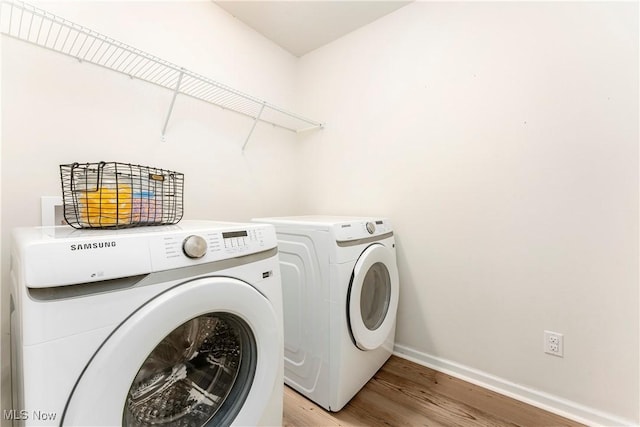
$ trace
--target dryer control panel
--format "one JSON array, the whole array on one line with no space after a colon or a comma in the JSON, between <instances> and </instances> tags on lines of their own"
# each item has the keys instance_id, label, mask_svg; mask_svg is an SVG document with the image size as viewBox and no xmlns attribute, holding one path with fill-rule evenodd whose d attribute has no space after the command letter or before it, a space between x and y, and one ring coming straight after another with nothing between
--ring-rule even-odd
<instances>
[{"instance_id":1,"label":"dryer control panel","mask_svg":"<svg viewBox=\"0 0 640 427\"><path fill-rule=\"evenodd\" d=\"M393 231L390 221L386 219L378 219L373 218L360 221L352 221L334 225L334 234L337 242L343 242L375 237L389 233Z\"/></svg>"}]
</instances>

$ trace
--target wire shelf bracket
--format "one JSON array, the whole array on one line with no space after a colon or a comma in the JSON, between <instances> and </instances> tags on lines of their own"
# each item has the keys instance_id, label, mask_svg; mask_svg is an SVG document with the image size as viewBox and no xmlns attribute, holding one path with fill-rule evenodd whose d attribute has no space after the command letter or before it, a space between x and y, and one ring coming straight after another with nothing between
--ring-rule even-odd
<instances>
[{"instance_id":1,"label":"wire shelf bracket","mask_svg":"<svg viewBox=\"0 0 640 427\"><path fill-rule=\"evenodd\" d=\"M264 111L265 104L263 104L258 113L258 114L254 120L253 124L249 133L245 140L245 141L242 147L243 152L251 136L252 135L258 121L259 121L263 111Z\"/></svg>"},{"instance_id":2,"label":"wire shelf bracket","mask_svg":"<svg viewBox=\"0 0 640 427\"><path fill-rule=\"evenodd\" d=\"M184 73L185 72L181 72L178 78L176 85L169 108L162 131L162 139L164 142L165 138L166 130L168 125L169 119L170 119L177 96L180 91L180 87Z\"/></svg>"},{"instance_id":3,"label":"wire shelf bracket","mask_svg":"<svg viewBox=\"0 0 640 427\"><path fill-rule=\"evenodd\" d=\"M253 119L252 127L242 147L243 151L258 122L264 123L298 133L323 128L325 124L288 111L255 97L220 83L87 28L18 0L0 0L0 34L17 39L75 58L80 62L88 62L170 90L174 92L161 133L164 140L168 124L178 95L183 95L203 101L240 114Z\"/></svg>"}]
</instances>

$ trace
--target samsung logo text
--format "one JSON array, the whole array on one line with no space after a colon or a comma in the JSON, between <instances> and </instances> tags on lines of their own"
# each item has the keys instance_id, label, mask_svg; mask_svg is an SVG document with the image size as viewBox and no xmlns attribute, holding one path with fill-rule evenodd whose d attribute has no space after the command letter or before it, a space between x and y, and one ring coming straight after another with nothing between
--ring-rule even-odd
<instances>
[{"instance_id":1,"label":"samsung logo text","mask_svg":"<svg viewBox=\"0 0 640 427\"><path fill-rule=\"evenodd\" d=\"M70 250L72 251L89 250L94 249L114 247L116 246L116 241L108 241L106 242L94 242L88 243L70 244Z\"/></svg>"}]
</instances>

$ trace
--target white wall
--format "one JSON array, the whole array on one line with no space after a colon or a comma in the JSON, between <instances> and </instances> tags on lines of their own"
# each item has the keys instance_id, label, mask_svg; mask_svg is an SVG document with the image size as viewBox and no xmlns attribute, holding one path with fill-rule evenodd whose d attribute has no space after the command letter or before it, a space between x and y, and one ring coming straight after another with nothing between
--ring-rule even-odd
<instances>
[{"instance_id":1,"label":"white wall","mask_svg":"<svg viewBox=\"0 0 640 427\"><path fill-rule=\"evenodd\" d=\"M387 214L396 225L402 289L398 327L398 348L422 360L456 366L545 394L588 418L639 421L638 164L638 3L415 3L298 60L245 27L210 3L131 2L47 3L43 7L120 40L284 107L299 104L295 110L328 123L325 130L297 138L285 131L259 126L243 156L239 148L250 126L248 119L179 97L164 144L159 135L170 100L170 92L23 43L2 38L2 290L0 312L2 320L2 367L7 365L7 238L12 227L39 224L39 196L59 194L58 164L75 161L128 161L186 172L186 217L244 220L254 216L305 213ZM565 357L561 359L542 354L542 330L565 333ZM3 368L2 408L7 408L6 373Z\"/></svg>"},{"instance_id":2,"label":"white wall","mask_svg":"<svg viewBox=\"0 0 640 427\"><path fill-rule=\"evenodd\" d=\"M593 422L639 422L638 169L638 3L536 2L416 2L301 58L298 81L307 113L326 121L327 129L304 137L305 201L308 212L390 216L397 231L401 289L397 336L398 350L426 363L475 374L477 379L495 383L558 410L568 410ZM565 358L545 355L542 350L544 329L565 334Z\"/></svg>"},{"instance_id":3,"label":"white wall","mask_svg":"<svg viewBox=\"0 0 640 427\"><path fill-rule=\"evenodd\" d=\"M40 225L40 196L61 195L58 164L76 162L121 161L165 168L185 172L185 218L246 221L255 216L282 215L297 211L297 199L291 196L297 181L295 134L259 123L243 154L240 149L252 125L250 119L201 102L178 97L167 131L167 142L161 142L160 134L171 99L171 92L23 42L2 37L2 289L0 314L2 319L2 409L10 408L8 386L8 248L10 230L17 226ZM248 28L210 2L137 2L43 3L42 7L52 12L223 83L283 107L293 108L296 58Z\"/></svg>"}]
</instances>

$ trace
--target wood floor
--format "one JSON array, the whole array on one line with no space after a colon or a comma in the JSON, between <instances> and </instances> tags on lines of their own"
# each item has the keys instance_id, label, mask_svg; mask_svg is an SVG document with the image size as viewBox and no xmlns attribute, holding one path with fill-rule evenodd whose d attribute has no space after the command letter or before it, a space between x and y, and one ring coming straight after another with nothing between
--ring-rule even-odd
<instances>
[{"instance_id":1,"label":"wood floor","mask_svg":"<svg viewBox=\"0 0 640 427\"><path fill-rule=\"evenodd\" d=\"M529 426L534 427L569 426L573 427L582 425L502 395L397 357L393 356L366 386L338 413L329 413L293 390L285 386L284 407L284 427L321 426L427 426L431 427L448 426Z\"/></svg>"}]
</instances>

